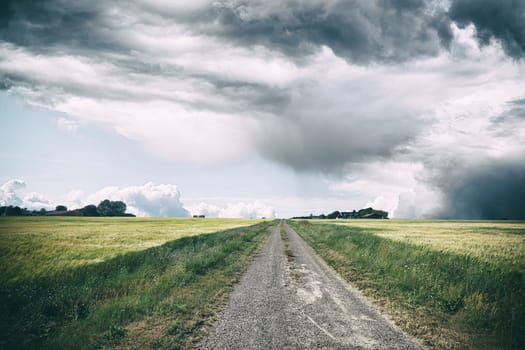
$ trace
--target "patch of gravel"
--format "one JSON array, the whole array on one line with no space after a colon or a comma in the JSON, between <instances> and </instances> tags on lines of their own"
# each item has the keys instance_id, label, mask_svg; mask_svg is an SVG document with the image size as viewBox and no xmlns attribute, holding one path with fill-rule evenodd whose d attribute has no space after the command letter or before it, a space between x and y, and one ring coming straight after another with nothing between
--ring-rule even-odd
<instances>
[{"instance_id":1,"label":"patch of gravel","mask_svg":"<svg viewBox=\"0 0 525 350\"><path fill-rule=\"evenodd\" d=\"M314 253L312 249L285 223L281 222L274 229L265 246L234 289L227 306L210 332L201 342L196 345L196 349L421 349L420 345L393 325L390 321L379 313L359 292L344 281ZM287 238L284 243L280 235L281 227L285 230Z\"/></svg>"}]
</instances>

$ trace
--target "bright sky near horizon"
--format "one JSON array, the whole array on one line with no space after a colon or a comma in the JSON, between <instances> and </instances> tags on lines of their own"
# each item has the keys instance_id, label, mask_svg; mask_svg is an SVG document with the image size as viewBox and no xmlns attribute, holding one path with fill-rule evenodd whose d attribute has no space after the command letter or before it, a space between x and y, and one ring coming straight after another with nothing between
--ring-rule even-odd
<instances>
[{"instance_id":1,"label":"bright sky near horizon","mask_svg":"<svg viewBox=\"0 0 525 350\"><path fill-rule=\"evenodd\" d=\"M184 216L195 214L223 217L284 217L372 207L389 211L391 216L413 218L525 218L525 1L472 0L274 1L188 1L136 0L127 3L50 0L37 2L21 0L1 2L0 14L0 205L18 205L33 209L64 204L73 208L108 199L124 200L133 213L146 216Z\"/></svg>"}]
</instances>

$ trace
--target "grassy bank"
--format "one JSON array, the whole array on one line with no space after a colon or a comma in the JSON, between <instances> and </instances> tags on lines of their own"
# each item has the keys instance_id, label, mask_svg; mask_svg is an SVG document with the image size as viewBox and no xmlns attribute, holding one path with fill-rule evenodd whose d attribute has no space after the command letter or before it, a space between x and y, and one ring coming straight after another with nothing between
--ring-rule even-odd
<instances>
[{"instance_id":1,"label":"grassy bank","mask_svg":"<svg viewBox=\"0 0 525 350\"><path fill-rule=\"evenodd\" d=\"M317 252L345 278L373 298L388 311L401 327L420 338L431 348L518 349L525 347L525 262L522 258L524 253L525 223L446 222L360 221L346 223L294 222L290 223Z\"/></svg>"},{"instance_id":2,"label":"grassy bank","mask_svg":"<svg viewBox=\"0 0 525 350\"><path fill-rule=\"evenodd\" d=\"M91 243L83 242L85 247L93 246L95 251L104 252L97 258L93 251L88 253L80 248L73 256L83 263L69 262L60 256L72 242L64 242L60 250L52 250L53 243L44 249L47 243L40 232L28 228L21 235L35 238L37 244L27 237L19 240L36 247L34 255L46 252L47 256L34 256L35 261L58 261L57 265L50 264L44 269L31 262L25 262L21 268L23 278L13 278L11 274L2 275L0 287L0 349L61 349L134 348L183 348L189 343L216 307L244 268L252 255L269 232L271 224L267 222L249 227L241 227L211 234L213 224L194 221L185 219L183 223L170 220L181 232L176 235L158 236L165 234L162 227L170 231L170 225L159 218L152 220L146 225L158 227L158 231L145 229L143 241L137 234L126 240L126 232L140 231L146 227L133 226L132 219L110 220L101 222L89 221L82 223L66 220L67 232L63 237L64 241L85 229L84 240L90 242L87 226L93 226L103 237L103 226L108 224L107 233L120 232L123 248L114 247L115 240L100 243L98 233L92 236ZM12 252L1 257L2 270L16 271L9 259L17 255ZM33 258L24 244L14 246L15 251ZM58 221L31 223L59 227L61 218L52 218ZM164 239L168 242L149 248L140 248ZM31 277L27 270L35 266L38 273ZM55 235L50 238L52 242L61 242L55 228ZM215 226L236 224L216 220ZM85 253L94 259L85 263ZM207 234L196 235L196 232L208 230ZM183 225L189 236L183 237ZM207 229L198 227L207 224ZM105 251L105 245L112 247ZM11 231L9 235L17 235Z\"/></svg>"}]
</instances>

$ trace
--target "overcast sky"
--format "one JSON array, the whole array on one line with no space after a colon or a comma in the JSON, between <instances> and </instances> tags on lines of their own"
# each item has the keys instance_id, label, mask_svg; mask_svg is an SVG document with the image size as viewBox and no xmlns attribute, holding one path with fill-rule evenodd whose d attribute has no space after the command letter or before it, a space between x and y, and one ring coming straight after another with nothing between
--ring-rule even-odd
<instances>
[{"instance_id":1,"label":"overcast sky","mask_svg":"<svg viewBox=\"0 0 525 350\"><path fill-rule=\"evenodd\" d=\"M429 218L525 218L525 0L413 0L179 1L157 0L114 1L18 0L0 2L0 203L36 208L65 204L73 208L104 199L124 200L133 213L149 216L185 216L196 213L223 217L288 216L372 207L389 211L392 217Z\"/></svg>"}]
</instances>

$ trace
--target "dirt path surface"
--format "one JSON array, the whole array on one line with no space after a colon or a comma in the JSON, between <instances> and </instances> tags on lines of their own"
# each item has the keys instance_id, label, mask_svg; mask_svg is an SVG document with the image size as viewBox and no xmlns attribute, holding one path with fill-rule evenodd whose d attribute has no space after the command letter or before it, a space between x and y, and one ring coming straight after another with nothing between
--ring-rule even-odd
<instances>
[{"instance_id":1,"label":"dirt path surface","mask_svg":"<svg viewBox=\"0 0 525 350\"><path fill-rule=\"evenodd\" d=\"M264 248L234 290L226 308L219 317L218 321L207 337L197 345L196 349L420 349L418 345L378 312L360 293L346 283L313 252L304 242L285 222L276 226ZM282 226L285 233L283 242L280 232Z\"/></svg>"}]
</instances>

